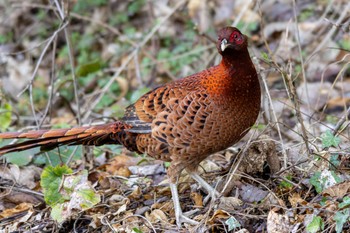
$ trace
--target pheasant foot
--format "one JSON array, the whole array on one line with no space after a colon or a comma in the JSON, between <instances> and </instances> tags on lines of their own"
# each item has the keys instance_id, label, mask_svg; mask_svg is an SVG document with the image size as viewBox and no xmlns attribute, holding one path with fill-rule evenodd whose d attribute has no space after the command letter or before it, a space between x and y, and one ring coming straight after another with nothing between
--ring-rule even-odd
<instances>
[{"instance_id":1,"label":"pheasant foot","mask_svg":"<svg viewBox=\"0 0 350 233\"><path fill-rule=\"evenodd\" d=\"M207 197L204 200L204 204L205 204L209 201L210 197L212 201L215 201L219 196L220 198L220 193L218 192L200 176L196 172L192 172L191 174L190 172L191 177L199 183L208 193Z\"/></svg>"},{"instance_id":2,"label":"pheasant foot","mask_svg":"<svg viewBox=\"0 0 350 233\"><path fill-rule=\"evenodd\" d=\"M198 222L194 220L191 219L183 214L180 204L178 192L177 187L177 185L173 183L170 183L171 192L174 205L175 215L177 225L180 229L182 223L188 223L194 225L198 224Z\"/></svg>"}]
</instances>

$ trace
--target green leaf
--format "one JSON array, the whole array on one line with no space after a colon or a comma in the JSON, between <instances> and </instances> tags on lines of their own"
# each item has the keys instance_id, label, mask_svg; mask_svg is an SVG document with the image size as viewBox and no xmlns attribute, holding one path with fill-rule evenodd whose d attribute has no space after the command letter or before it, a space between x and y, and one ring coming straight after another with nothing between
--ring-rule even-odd
<instances>
[{"instance_id":1,"label":"green leaf","mask_svg":"<svg viewBox=\"0 0 350 233\"><path fill-rule=\"evenodd\" d=\"M145 3L145 1L143 0L134 0L128 7L127 11L130 16L134 15L136 12L140 11L143 6Z\"/></svg>"},{"instance_id":2,"label":"green leaf","mask_svg":"<svg viewBox=\"0 0 350 233\"><path fill-rule=\"evenodd\" d=\"M15 164L20 166L24 166L28 164L32 161L33 155L39 152L39 148L34 148L27 150L18 152L14 152L4 155L4 158L5 156L7 162Z\"/></svg>"},{"instance_id":3,"label":"green leaf","mask_svg":"<svg viewBox=\"0 0 350 233\"><path fill-rule=\"evenodd\" d=\"M325 205L326 207L327 201L328 199L326 197L322 197L321 202L320 200L320 205L324 207Z\"/></svg>"},{"instance_id":4,"label":"green leaf","mask_svg":"<svg viewBox=\"0 0 350 233\"><path fill-rule=\"evenodd\" d=\"M143 233L143 231L138 228L132 228L132 230L136 233Z\"/></svg>"},{"instance_id":5,"label":"green leaf","mask_svg":"<svg viewBox=\"0 0 350 233\"><path fill-rule=\"evenodd\" d=\"M350 206L350 197L348 196L347 196L343 198L343 202L339 203L338 206L340 209L344 208L348 206Z\"/></svg>"},{"instance_id":6,"label":"green leaf","mask_svg":"<svg viewBox=\"0 0 350 233\"><path fill-rule=\"evenodd\" d=\"M333 218L335 220L336 224L336 232L338 233L342 232L343 228L343 225L350 219L348 219L350 215L349 210L349 208L346 209L342 211L337 211Z\"/></svg>"},{"instance_id":7,"label":"green leaf","mask_svg":"<svg viewBox=\"0 0 350 233\"><path fill-rule=\"evenodd\" d=\"M311 222L310 222L306 228L306 231L309 233L315 233L321 230L322 229L324 229L324 223L321 217L317 216L314 216L314 217Z\"/></svg>"},{"instance_id":8,"label":"green leaf","mask_svg":"<svg viewBox=\"0 0 350 233\"><path fill-rule=\"evenodd\" d=\"M87 76L89 74L99 71L101 68L101 64L99 60L97 60L92 62L83 64L78 67L76 72L77 76Z\"/></svg>"},{"instance_id":9,"label":"green leaf","mask_svg":"<svg viewBox=\"0 0 350 233\"><path fill-rule=\"evenodd\" d=\"M73 11L76 12L88 12L88 9L91 8L95 8L101 6L106 5L108 1L106 0L79 0L74 4Z\"/></svg>"},{"instance_id":10,"label":"green leaf","mask_svg":"<svg viewBox=\"0 0 350 233\"><path fill-rule=\"evenodd\" d=\"M10 125L12 120L11 121L12 111L12 107L9 103L5 103L1 108L0 106L0 130L3 131L7 130Z\"/></svg>"},{"instance_id":11,"label":"green leaf","mask_svg":"<svg viewBox=\"0 0 350 233\"><path fill-rule=\"evenodd\" d=\"M232 215L230 218L225 221L225 223L228 227L228 231L231 231L242 226L241 225L238 221L239 220L235 219Z\"/></svg>"},{"instance_id":12,"label":"green leaf","mask_svg":"<svg viewBox=\"0 0 350 233\"><path fill-rule=\"evenodd\" d=\"M326 132L321 135L322 143L323 147L332 147L330 146L337 147L339 145L340 141L341 141L339 137L333 135L331 131L329 130L326 131Z\"/></svg>"},{"instance_id":13,"label":"green leaf","mask_svg":"<svg viewBox=\"0 0 350 233\"><path fill-rule=\"evenodd\" d=\"M80 205L83 209L87 209L92 207L98 203L100 202L100 196L95 193L94 190L90 189L81 189L76 191L79 196L84 200Z\"/></svg>"},{"instance_id":14,"label":"green leaf","mask_svg":"<svg viewBox=\"0 0 350 233\"><path fill-rule=\"evenodd\" d=\"M340 163L339 156L340 155L335 154L337 155L331 155L330 159L330 163L331 163L329 167L333 170L339 166L341 162Z\"/></svg>"},{"instance_id":15,"label":"green leaf","mask_svg":"<svg viewBox=\"0 0 350 233\"><path fill-rule=\"evenodd\" d=\"M316 190L317 193L321 193L323 190L323 186L321 182L320 181L321 176L321 172L317 171L310 179L310 184L314 186Z\"/></svg>"},{"instance_id":16,"label":"green leaf","mask_svg":"<svg viewBox=\"0 0 350 233\"><path fill-rule=\"evenodd\" d=\"M348 39L343 39L339 41L340 47L347 50L350 50L350 40Z\"/></svg>"},{"instance_id":17,"label":"green leaf","mask_svg":"<svg viewBox=\"0 0 350 233\"><path fill-rule=\"evenodd\" d=\"M55 205L55 204L64 202L67 198L62 196L59 192L59 188L62 181L62 179L63 175L72 173L71 169L65 165L63 166L55 166L57 167L48 166L44 169L41 175L41 180L40 184L43 189L44 197L46 203L51 206Z\"/></svg>"},{"instance_id":18,"label":"green leaf","mask_svg":"<svg viewBox=\"0 0 350 233\"><path fill-rule=\"evenodd\" d=\"M55 204L51 206L52 210L51 215L53 219L57 221L62 222L67 219L81 211L90 208L99 203L101 198L99 194L95 192L95 191L88 179L88 170L82 170L73 174L68 174L64 172L59 171L62 175L65 174L62 181L58 184L60 185L56 192L60 193L62 195Z\"/></svg>"},{"instance_id":19,"label":"green leaf","mask_svg":"<svg viewBox=\"0 0 350 233\"><path fill-rule=\"evenodd\" d=\"M267 53L263 52L261 54L261 58L266 62L268 63L272 61L271 60L268 55Z\"/></svg>"},{"instance_id":20,"label":"green leaf","mask_svg":"<svg viewBox=\"0 0 350 233\"><path fill-rule=\"evenodd\" d=\"M55 166L59 165L63 163L66 163L67 161L71 156L73 153L73 160L76 160L81 158L82 152L82 146L70 146L64 145L49 151L48 150L45 154L43 153L36 156L34 162L37 164L43 164Z\"/></svg>"},{"instance_id":21,"label":"green leaf","mask_svg":"<svg viewBox=\"0 0 350 233\"><path fill-rule=\"evenodd\" d=\"M286 188L288 189L293 187L293 184L285 180L284 180L282 181L281 181L280 185L282 188ZM292 180L292 176L291 175L287 175L285 178L288 180Z\"/></svg>"},{"instance_id":22,"label":"green leaf","mask_svg":"<svg viewBox=\"0 0 350 233\"><path fill-rule=\"evenodd\" d=\"M334 171L330 171L330 170L325 169L321 172L319 171L315 172L313 176L311 176L309 183L314 186L317 192L317 193L321 193L324 189L334 185L338 183L342 182L342 180Z\"/></svg>"},{"instance_id":23,"label":"green leaf","mask_svg":"<svg viewBox=\"0 0 350 233\"><path fill-rule=\"evenodd\" d=\"M64 206L62 205L56 205L52 207L51 213L51 217L58 222L62 222L64 220L62 212L63 212L64 208Z\"/></svg>"},{"instance_id":24,"label":"green leaf","mask_svg":"<svg viewBox=\"0 0 350 233\"><path fill-rule=\"evenodd\" d=\"M341 183L343 181L341 177L338 176L335 172L336 171L329 171L331 172L331 176L333 177L336 182L337 183Z\"/></svg>"}]
</instances>

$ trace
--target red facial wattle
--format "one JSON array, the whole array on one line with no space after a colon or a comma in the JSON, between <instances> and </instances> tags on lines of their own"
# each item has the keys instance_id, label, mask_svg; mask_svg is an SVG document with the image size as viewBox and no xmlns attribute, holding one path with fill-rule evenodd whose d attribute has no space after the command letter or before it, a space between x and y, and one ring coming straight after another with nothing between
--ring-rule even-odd
<instances>
[{"instance_id":1,"label":"red facial wattle","mask_svg":"<svg viewBox=\"0 0 350 233\"><path fill-rule=\"evenodd\" d=\"M237 31L235 31L230 35L229 42L234 43L239 45L243 43L244 39L242 35Z\"/></svg>"}]
</instances>

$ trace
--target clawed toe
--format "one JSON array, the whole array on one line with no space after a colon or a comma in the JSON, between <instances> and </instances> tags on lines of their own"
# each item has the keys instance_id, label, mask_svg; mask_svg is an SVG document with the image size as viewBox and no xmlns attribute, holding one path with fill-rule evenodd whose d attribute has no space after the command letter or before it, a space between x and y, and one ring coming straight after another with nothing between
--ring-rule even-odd
<instances>
[{"instance_id":1,"label":"clawed toe","mask_svg":"<svg viewBox=\"0 0 350 233\"><path fill-rule=\"evenodd\" d=\"M220 198L221 194L215 190L214 192L207 193L209 194L204 198L203 203L205 206L209 201L210 199L213 203L214 202L219 198Z\"/></svg>"},{"instance_id":2,"label":"clawed toe","mask_svg":"<svg viewBox=\"0 0 350 233\"><path fill-rule=\"evenodd\" d=\"M193 220L190 218L186 216L182 213L180 213L179 216L176 216L176 222L178 227L180 228L182 224L183 223L187 223L193 225L197 225L198 223L197 221Z\"/></svg>"},{"instance_id":3,"label":"clawed toe","mask_svg":"<svg viewBox=\"0 0 350 233\"><path fill-rule=\"evenodd\" d=\"M204 180L195 172L191 172L193 173L190 173L191 177L199 183L208 193L207 197L204 199L203 204L206 205L210 198L213 202L214 201L218 198L219 198L221 194L218 192Z\"/></svg>"},{"instance_id":4,"label":"clawed toe","mask_svg":"<svg viewBox=\"0 0 350 233\"><path fill-rule=\"evenodd\" d=\"M198 224L198 222L194 220L193 220L188 217L184 215L181 209L178 195L178 191L175 183L170 183L171 193L172 191L172 197L174 205L175 214L176 222L177 226L180 228L182 223L188 223L192 225L194 225Z\"/></svg>"}]
</instances>

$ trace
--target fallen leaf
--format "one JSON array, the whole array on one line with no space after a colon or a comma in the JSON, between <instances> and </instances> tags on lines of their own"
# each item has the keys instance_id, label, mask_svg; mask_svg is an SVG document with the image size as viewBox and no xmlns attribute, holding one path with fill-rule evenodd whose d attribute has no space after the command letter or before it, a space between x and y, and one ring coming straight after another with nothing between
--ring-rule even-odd
<instances>
[{"instance_id":1,"label":"fallen leaf","mask_svg":"<svg viewBox=\"0 0 350 233\"><path fill-rule=\"evenodd\" d=\"M117 211L116 210L115 215L119 216L119 215L127 210L127 206L128 205L124 204L123 205L119 207Z\"/></svg>"},{"instance_id":2,"label":"fallen leaf","mask_svg":"<svg viewBox=\"0 0 350 233\"><path fill-rule=\"evenodd\" d=\"M199 193L195 192L191 192L191 196L190 194L192 200L194 201L195 205L195 207L203 207L203 196Z\"/></svg>"},{"instance_id":3,"label":"fallen leaf","mask_svg":"<svg viewBox=\"0 0 350 233\"><path fill-rule=\"evenodd\" d=\"M152 223L156 223L158 222L165 223L169 224L168 218L167 217L163 211L159 209L154 209L151 213L146 215L146 218Z\"/></svg>"},{"instance_id":4,"label":"fallen leaf","mask_svg":"<svg viewBox=\"0 0 350 233\"><path fill-rule=\"evenodd\" d=\"M243 201L238 198L234 197L221 197L220 200L218 208L228 212L232 212L236 210L237 208L238 207L243 205Z\"/></svg>"},{"instance_id":5,"label":"fallen leaf","mask_svg":"<svg viewBox=\"0 0 350 233\"><path fill-rule=\"evenodd\" d=\"M241 196L243 201L246 202L252 203L254 202L258 202L262 200L267 196L269 192L267 191L262 190L262 189L249 184L244 184L240 189L240 196Z\"/></svg>"},{"instance_id":6,"label":"fallen leaf","mask_svg":"<svg viewBox=\"0 0 350 233\"><path fill-rule=\"evenodd\" d=\"M39 179L42 169L39 168L35 166L32 166L20 167L14 164L10 164L8 167L4 166L0 166L0 177L11 180L18 184L23 185L31 189L35 188L37 185L37 181L35 180L39 180Z\"/></svg>"},{"instance_id":7,"label":"fallen leaf","mask_svg":"<svg viewBox=\"0 0 350 233\"><path fill-rule=\"evenodd\" d=\"M267 232L272 233L289 233L291 228L291 224L288 217L285 213L280 213L280 212L282 209L276 207L269 211L267 219Z\"/></svg>"},{"instance_id":8,"label":"fallen leaf","mask_svg":"<svg viewBox=\"0 0 350 233\"><path fill-rule=\"evenodd\" d=\"M305 200L301 198L299 193L292 193L292 195L288 197L288 199L292 206L294 208L298 207L300 205L304 206L308 204L307 203Z\"/></svg>"},{"instance_id":9,"label":"fallen leaf","mask_svg":"<svg viewBox=\"0 0 350 233\"><path fill-rule=\"evenodd\" d=\"M0 215L1 218L6 218L21 212L26 211L30 209L32 209L33 205L29 203L22 203L13 208L9 209L7 209L1 212Z\"/></svg>"},{"instance_id":10,"label":"fallen leaf","mask_svg":"<svg viewBox=\"0 0 350 233\"><path fill-rule=\"evenodd\" d=\"M324 196L328 196L328 195L335 198L342 198L347 194L350 192L350 181L346 181L338 184L336 184L330 187L325 189L322 193Z\"/></svg>"},{"instance_id":11,"label":"fallen leaf","mask_svg":"<svg viewBox=\"0 0 350 233\"><path fill-rule=\"evenodd\" d=\"M116 175L120 175L125 177L129 177L130 173L130 170L127 168L138 164L141 159L142 158L133 157L125 155L118 155L120 156L115 156L106 166L106 171L111 174Z\"/></svg>"},{"instance_id":12,"label":"fallen leaf","mask_svg":"<svg viewBox=\"0 0 350 233\"><path fill-rule=\"evenodd\" d=\"M132 174L140 176L149 176L161 173L164 173L165 171L163 164L153 164L151 165L135 166L131 166L131 164L128 168L131 172Z\"/></svg>"},{"instance_id":13,"label":"fallen leaf","mask_svg":"<svg viewBox=\"0 0 350 233\"><path fill-rule=\"evenodd\" d=\"M220 210L216 210L213 215L208 221L209 223L214 224L217 219L222 220L226 220L230 217L232 216L227 212L223 210L219 209Z\"/></svg>"},{"instance_id":14,"label":"fallen leaf","mask_svg":"<svg viewBox=\"0 0 350 233\"><path fill-rule=\"evenodd\" d=\"M140 187L138 186L136 186L132 192L128 197L129 198L137 199L141 198L142 194L142 191Z\"/></svg>"}]
</instances>

